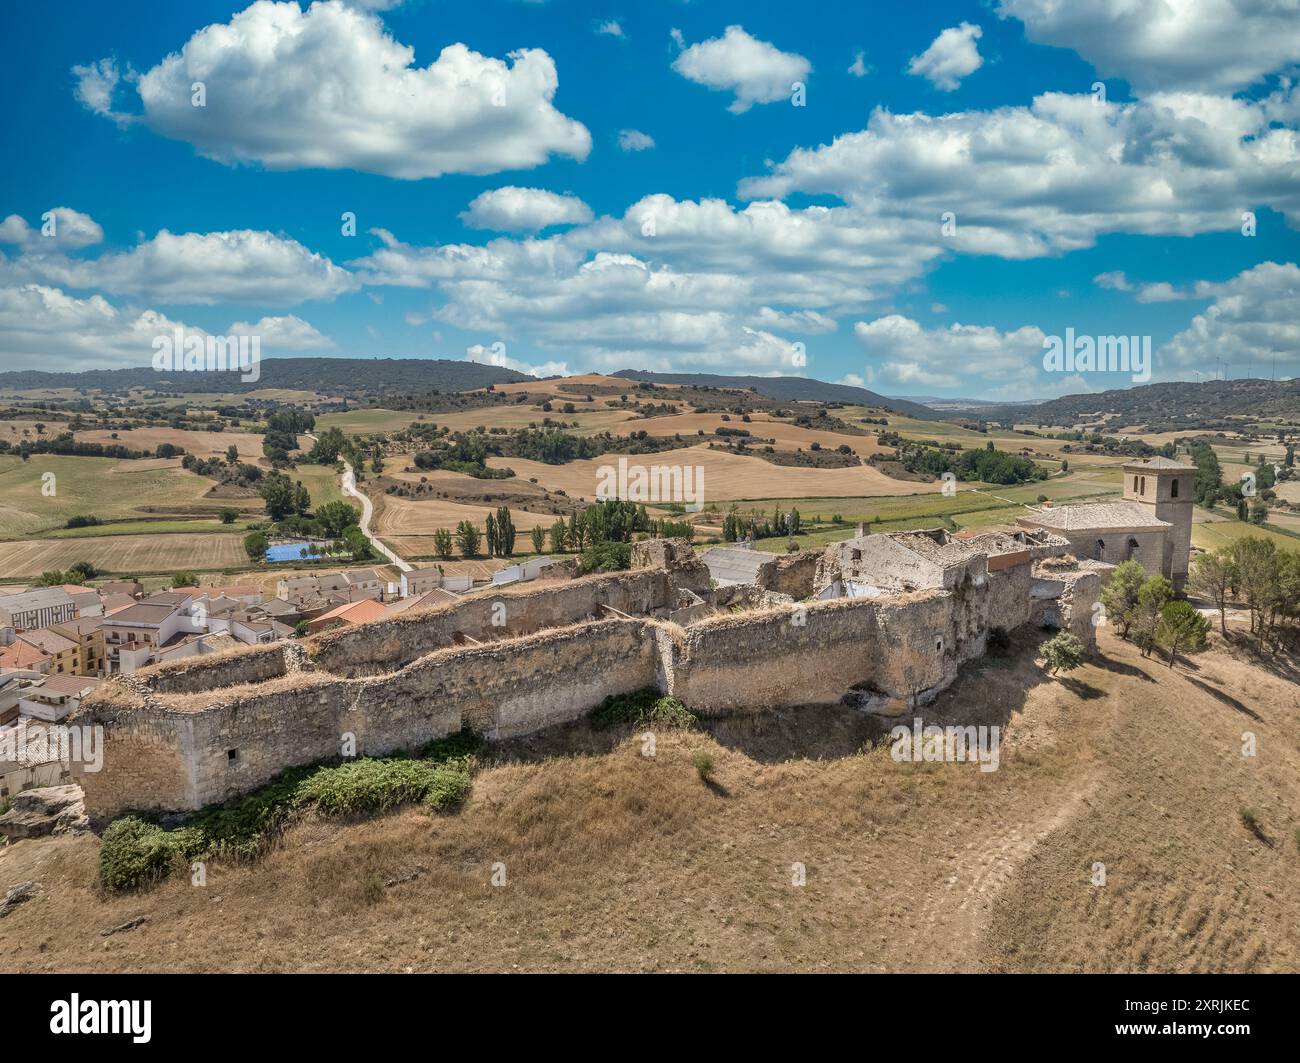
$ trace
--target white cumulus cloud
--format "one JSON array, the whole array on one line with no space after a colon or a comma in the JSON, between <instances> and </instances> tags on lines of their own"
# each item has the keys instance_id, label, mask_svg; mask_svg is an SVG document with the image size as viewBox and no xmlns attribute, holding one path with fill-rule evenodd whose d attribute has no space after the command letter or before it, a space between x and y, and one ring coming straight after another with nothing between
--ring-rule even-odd
<instances>
[{"instance_id":1,"label":"white cumulus cloud","mask_svg":"<svg viewBox=\"0 0 1300 1063\"><path fill-rule=\"evenodd\" d=\"M507 186L482 193L474 199L460 217L468 226L505 232L534 231L561 224L579 224L591 221L593 217L591 210L582 200L572 195L561 195L543 189Z\"/></svg>"},{"instance_id":2,"label":"white cumulus cloud","mask_svg":"<svg viewBox=\"0 0 1300 1063\"><path fill-rule=\"evenodd\" d=\"M149 366L155 351L154 340L162 336L172 336L177 327L187 335L207 336L206 331L151 309L135 310L119 308L98 294L81 299L52 286L29 284L0 288L0 356L18 365L35 365L60 372L96 368ZM262 354L323 349L333 344L306 322L296 317L264 318L255 324L235 323L226 330L225 335L262 335Z\"/></svg>"},{"instance_id":3,"label":"white cumulus cloud","mask_svg":"<svg viewBox=\"0 0 1300 1063\"><path fill-rule=\"evenodd\" d=\"M519 49L504 60L482 55L459 43L450 44L427 66L416 65L414 49L393 39L376 14L333 0L314 3L304 12L297 4L258 0L227 23L207 26L135 81L143 123L159 135L191 143L201 155L229 164L257 162L271 169L350 169L415 180L450 173L483 174L540 165L556 154L584 160L592 146L588 130L553 107L559 79L553 59L542 49ZM102 62L78 69L78 98L94 111L114 117L115 68ZM203 83L204 106L193 105L193 84Z\"/></svg>"},{"instance_id":4,"label":"white cumulus cloud","mask_svg":"<svg viewBox=\"0 0 1300 1063\"><path fill-rule=\"evenodd\" d=\"M942 91L953 91L958 88L962 79L979 69L983 62L975 42L982 37L982 28L963 21L958 27L944 29L923 53L912 58L907 71L911 74L924 77Z\"/></svg>"},{"instance_id":5,"label":"white cumulus cloud","mask_svg":"<svg viewBox=\"0 0 1300 1063\"><path fill-rule=\"evenodd\" d=\"M44 213L36 226L29 225L20 215L12 214L0 221L0 243L16 245L25 250L37 253L79 249L102 242L104 235L101 226L90 216L67 207L56 207Z\"/></svg>"},{"instance_id":6,"label":"white cumulus cloud","mask_svg":"<svg viewBox=\"0 0 1300 1063\"><path fill-rule=\"evenodd\" d=\"M1000 0L998 14L1023 21L1027 38L1037 43L1071 49L1093 65L1103 76L1122 77L1141 91L1176 89L1206 92L1236 90L1300 62L1300 4L1293 0L1068 0Z\"/></svg>"},{"instance_id":7,"label":"white cumulus cloud","mask_svg":"<svg viewBox=\"0 0 1300 1063\"><path fill-rule=\"evenodd\" d=\"M730 91L736 96L728 109L734 113L744 113L756 103L768 103L791 97L793 83L805 80L812 68L810 62L801 55L783 52L772 44L752 37L739 24L727 27L722 37L710 39L685 48L673 63L673 69L687 79L715 90Z\"/></svg>"},{"instance_id":8,"label":"white cumulus cloud","mask_svg":"<svg viewBox=\"0 0 1300 1063\"><path fill-rule=\"evenodd\" d=\"M263 231L244 230L176 234L164 230L126 251L105 253L96 258L75 258L63 255L23 254L9 264L8 274L17 278L42 281L63 287L137 296L165 304L211 304L229 301L271 306L287 306L310 300L329 299L356 289L358 281L346 270L290 238Z\"/></svg>"}]
</instances>

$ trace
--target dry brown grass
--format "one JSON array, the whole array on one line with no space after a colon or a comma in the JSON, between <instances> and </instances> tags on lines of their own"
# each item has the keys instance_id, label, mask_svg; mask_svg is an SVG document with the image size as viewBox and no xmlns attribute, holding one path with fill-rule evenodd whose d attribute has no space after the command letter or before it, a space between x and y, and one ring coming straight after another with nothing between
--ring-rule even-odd
<instances>
[{"instance_id":1,"label":"dry brown grass","mask_svg":"<svg viewBox=\"0 0 1300 1063\"><path fill-rule=\"evenodd\" d=\"M764 413L752 413L750 423L733 414L724 422L721 413L688 413L632 420L611 429L615 434L624 435L643 430L653 436L670 437L679 434L693 440L702 429L707 437L714 438L716 428L742 429L750 432L755 440L774 440L776 449L792 451L801 448L808 451L814 441L825 449L834 449L846 443L862 458L893 449L879 446L875 435L860 435L802 428Z\"/></svg>"},{"instance_id":2,"label":"dry brown grass","mask_svg":"<svg viewBox=\"0 0 1300 1063\"><path fill-rule=\"evenodd\" d=\"M413 500L392 496L384 496L382 511L375 525L375 531L386 540L393 537L430 536L441 527L454 532L460 521L467 520L481 529L485 526L488 515L496 513L494 507L469 505L436 498ZM535 526L550 527L558 518L554 515L511 508L512 521L521 536L516 542L521 550L526 549L524 536Z\"/></svg>"},{"instance_id":3,"label":"dry brown grass","mask_svg":"<svg viewBox=\"0 0 1300 1063\"><path fill-rule=\"evenodd\" d=\"M204 458L219 456L224 457L229 446L236 446L242 461L254 463L263 457L263 435L249 432L209 432L160 427L152 427L116 431L101 429L84 430L74 433L77 442L90 442L108 445L118 444L134 450L153 451L161 443L170 443L184 448L186 452ZM300 437L300 443L311 443Z\"/></svg>"},{"instance_id":4,"label":"dry brown grass","mask_svg":"<svg viewBox=\"0 0 1300 1063\"><path fill-rule=\"evenodd\" d=\"M193 569L204 570L233 567L247 564L242 535L233 533L172 533L107 536L0 542L0 571L12 577L34 577L53 569L65 569L77 561L89 561L102 571L110 573L146 573Z\"/></svg>"},{"instance_id":5,"label":"dry brown grass","mask_svg":"<svg viewBox=\"0 0 1300 1063\"><path fill-rule=\"evenodd\" d=\"M981 774L973 765L898 765L885 747L859 752L881 725L841 708L806 709L714 721L702 732L660 732L654 759L642 757L639 735L575 725L510 742L495 752L462 813L435 818L413 810L354 825L305 823L257 866L211 865L204 889L180 877L144 894L102 899L92 885L98 842L92 837L24 842L0 851L0 887L35 878L45 890L0 923L0 969L125 971L896 970L1295 970L1300 964L1300 868L1293 835L1300 794L1297 687L1221 646L1174 672L1103 633L1104 657L1060 681L1045 681L1032 664L1034 636L1020 640L1012 657L976 662L925 716L927 721L1009 723L999 771ZM1257 808L1272 849L1244 830L1236 815L1241 804ZM139 929L102 939L98 932L142 914L149 918ZM691 762L700 749L715 762L712 783L702 782ZM1259 757L1243 761L1238 748L1245 728L1258 734ZM1089 885L1091 865L1107 862L1108 886ZM791 864L807 866L807 885L791 885ZM491 886L493 863L505 863L506 886Z\"/></svg>"},{"instance_id":6,"label":"dry brown grass","mask_svg":"<svg viewBox=\"0 0 1300 1063\"><path fill-rule=\"evenodd\" d=\"M755 457L739 455L698 445L675 450L643 455L622 455L630 465L658 466L679 465L704 468L704 499L706 503L746 499L885 496L911 492L932 493L940 491L942 483L903 483L869 466L826 469L822 468L779 466ZM513 457L490 457L488 465L513 469L518 477L533 478L550 491L562 490L574 498L593 500L599 481L597 470L605 464L616 468L620 455L606 455L555 466Z\"/></svg>"}]
</instances>

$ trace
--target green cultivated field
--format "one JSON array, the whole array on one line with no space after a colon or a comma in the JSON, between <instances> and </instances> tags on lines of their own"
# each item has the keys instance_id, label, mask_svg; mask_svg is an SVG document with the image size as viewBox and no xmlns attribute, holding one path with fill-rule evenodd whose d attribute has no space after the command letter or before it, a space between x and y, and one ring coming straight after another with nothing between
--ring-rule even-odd
<instances>
[{"instance_id":1,"label":"green cultivated field","mask_svg":"<svg viewBox=\"0 0 1300 1063\"><path fill-rule=\"evenodd\" d=\"M341 500L345 497L342 493L339 474L335 472L334 467L299 463L295 469L284 470L291 480L301 481L311 494L313 507L317 507L330 501ZM349 498L354 507L359 508L359 503Z\"/></svg>"},{"instance_id":2,"label":"green cultivated field","mask_svg":"<svg viewBox=\"0 0 1300 1063\"><path fill-rule=\"evenodd\" d=\"M135 469L131 466L147 464L104 458L33 455L27 463L15 456L0 455L0 538L31 536L62 529L69 517L88 514L110 522L138 518L143 506L167 507L198 502L212 485L209 481L177 467L147 467ZM53 485L53 494L42 493L47 482ZM44 479L46 473L53 474L53 480Z\"/></svg>"},{"instance_id":3,"label":"green cultivated field","mask_svg":"<svg viewBox=\"0 0 1300 1063\"><path fill-rule=\"evenodd\" d=\"M1268 539L1274 542L1278 548L1290 551L1300 551L1300 535L1288 534L1273 529L1235 520L1216 521L1193 524L1192 539L1193 546L1206 550L1212 550L1229 544L1238 539L1252 537Z\"/></svg>"}]
</instances>

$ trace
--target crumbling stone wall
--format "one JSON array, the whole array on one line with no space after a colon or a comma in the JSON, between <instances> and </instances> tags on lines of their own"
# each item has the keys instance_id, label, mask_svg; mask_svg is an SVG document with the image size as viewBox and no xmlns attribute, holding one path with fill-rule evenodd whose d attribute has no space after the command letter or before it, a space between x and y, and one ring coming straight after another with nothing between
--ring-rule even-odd
<instances>
[{"instance_id":1,"label":"crumbling stone wall","mask_svg":"<svg viewBox=\"0 0 1300 1063\"><path fill-rule=\"evenodd\" d=\"M381 676L353 678L306 672L211 693L140 696L117 682L106 685L110 693L83 706L77 722L106 726L104 771L85 777L87 808L100 818L129 809L193 810L257 788L289 767L340 757L350 737L356 755L381 755L415 748L467 726L493 737L509 737L579 718L608 696L662 684L657 626L651 621L614 618L480 646L457 647L434 652L398 670Z\"/></svg>"},{"instance_id":2,"label":"crumbling stone wall","mask_svg":"<svg viewBox=\"0 0 1300 1063\"><path fill-rule=\"evenodd\" d=\"M1011 631L1030 621L1031 615L1032 566L1027 560L1023 563L989 571L988 578L990 588L988 616L989 627Z\"/></svg>"},{"instance_id":3,"label":"crumbling stone wall","mask_svg":"<svg viewBox=\"0 0 1300 1063\"><path fill-rule=\"evenodd\" d=\"M777 556L772 564L763 566L759 575L759 583L764 589L799 599L811 597L814 592L814 581L822 551L806 551L789 555Z\"/></svg>"},{"instance_id":4,"label":"crumbling stone wall","mask_svg":"<svg viewBox=\"0 0 1300 1063\"><path fill-rule=\"evenodd\" d=\"M387 619L307 640L151 668L106 682L83 702L73 721L106 727L105 770L84 777L87 812L101 819L129 809L196 809L260 786L288 767L340 756L345 736L353 736L358 756L413 749L465 726L499 738L520 735L580 717L609 696L651 686L679 697L699 713L720 713L839 701L854 689L867 700L924 702L953 680L961 663L983 653L990 627L1038 621L1049 605L1062 624L1093 646L1092 610L1101 581L1090 568L1056 560L989 573L962 566L951 586L899 595L797 603L774 589L730 588L713 601L740 609L683 627L654 618L676 610L682 597L669 570L649 568L582 579L550 587L504 589L438 609ZM497 632L479 644L452 645L454 632ZM602 604L624 613L570 625L570 620L603 612ZM683 553L675 555L676 573L694 571ZM505 603L505 625L492 624L497 603Z\"/></svg>"},{"instance_id":5,"label":"crumbling stone wall","mask_svg":"<svg viewBox=\"0 0 1300 1063\"><path fill-rule=\"evenodd\" d=\"M584 577L556 585L534 587L526 585L476 593L459 602L325 633L303 644L314 667L333 673L351 676L372 675L398 668L434 650L456 645L458 634L483 642L518 636L575 623L600 614L604 606L632 616L664 614L676 608L676 587L670 574L664 569L643 569Z\"/></svg>"}]
</instances>

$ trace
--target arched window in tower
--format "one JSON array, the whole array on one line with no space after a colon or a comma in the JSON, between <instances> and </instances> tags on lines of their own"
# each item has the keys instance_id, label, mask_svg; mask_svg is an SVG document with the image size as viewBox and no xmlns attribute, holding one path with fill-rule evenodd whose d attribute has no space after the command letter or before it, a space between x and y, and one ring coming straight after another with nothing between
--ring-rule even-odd
<instances>
[{"instance_id":1,"label":"arched window in tower","mask_svg":"<svg viewBox=\"0 0 1300 1063\"><path fill-rule=\"evenodd\" d=\"M1105 546L1104 540L1098 539L1095 544L1094 549L1093 559L1099 561L1104 560Z\"/></svg>"},{"instance_id":2,"label":"arched window in tower","mask_svg":"<svg viewBox=\"0 0 1300 1063\"><path fill-rule=\"evenodd\" d=\"M1177 498L1179 495L1179 480L1175 478L1171 480L1170 491L1170 498Z\"/></svg>"},{"instance_id":3,"label":"arched window in tower","mask_svg":"<svg viewBox=\"0 0 1300 1063\"><path fill-rule=\"evenodd\" d=\"M1145 475L1140 480L1139 495L1145 495Z\"/></svg>"},{"instance_id":4,"label":"arched window in tower","mask_svg":"<svg viewBox=\"0 0 1300 1063\"><path fill-rule=\"evenodd\" d=\"M1139 541L1134 537L1130 537L1127 542L1126 547L1125 560L1131 559L1139 548Z\"/></svg>"}]
</instances>

